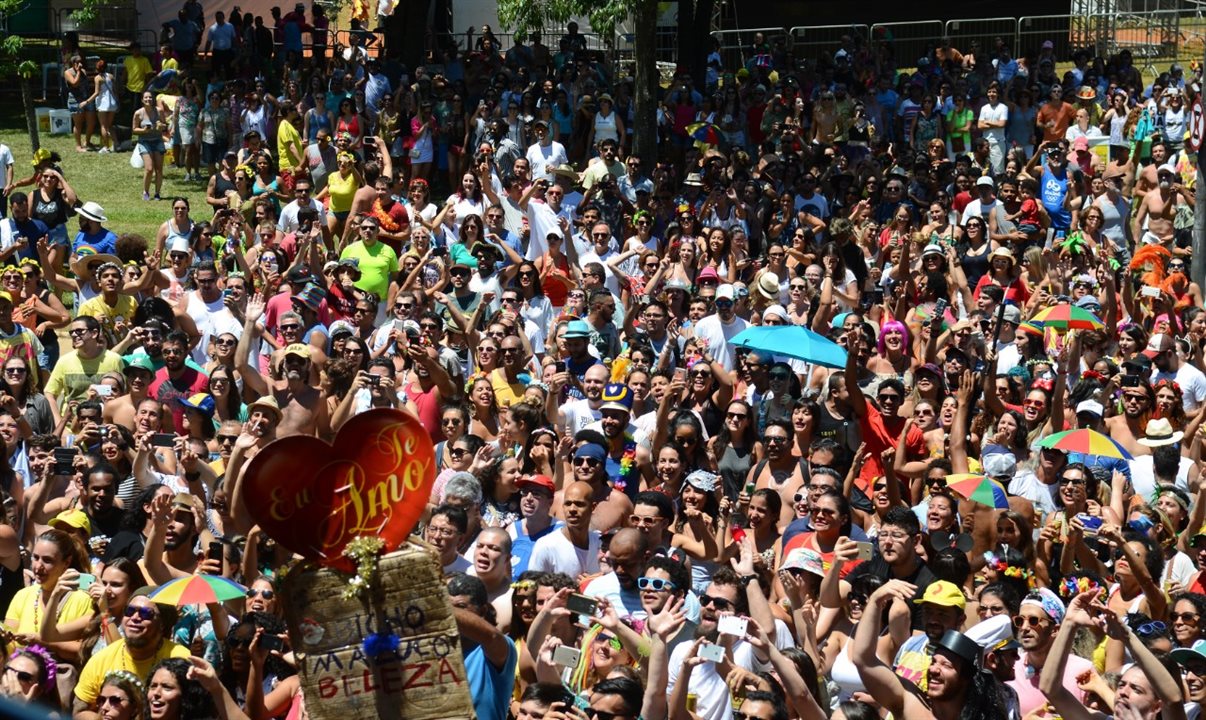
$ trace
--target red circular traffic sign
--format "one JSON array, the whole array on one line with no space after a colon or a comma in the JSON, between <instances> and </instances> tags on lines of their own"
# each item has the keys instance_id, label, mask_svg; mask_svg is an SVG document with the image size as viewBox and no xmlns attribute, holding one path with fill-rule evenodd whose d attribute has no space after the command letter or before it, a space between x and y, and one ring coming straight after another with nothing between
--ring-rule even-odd
<instances>
[{"instance_id":1,"label":"red circular traffic sign","mask_svg":"<svg viewBox=\"0 0 1206 720\"><path fill-rule=\"evenodd\" d=\"M1203 108L1202 96L1200 94L1195 96L1194 100L1191 106L1190 129L1190 135L1187 143L1190 151L1198 152L1206 143L1206 115Z\"/></svg>"}]
</instances>

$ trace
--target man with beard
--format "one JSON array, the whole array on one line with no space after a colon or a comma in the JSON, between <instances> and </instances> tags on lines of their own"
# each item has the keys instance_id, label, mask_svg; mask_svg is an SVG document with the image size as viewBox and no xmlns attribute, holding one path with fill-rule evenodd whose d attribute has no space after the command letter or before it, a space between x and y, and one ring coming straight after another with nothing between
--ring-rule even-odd
<instances>
[{"instance_id":1,"label":"man with beard","mask_svg":"<svg viewBox=\"0 0 1206 720\"><path fill-rule=\"evenodd\" d=\"M589 310L586 321L590 327L591 333L590 341L602 358L614 358L619 357L622 347L618 331L613 321L617 308L615 297L612 292L606 289L600 288L591 291L588 298Z\"/></svg>"},{"instance_id":2,"label":"man with beard","mask_svg":"<svg viewBox=\"0 0 1206 720\"><path fill-rule=\"evenodd\" d=\"M1166 163L1157 169L1158 183L1155 189L1144 196L1132 221L1132 237L1142 244L1158 244L1170 250L1174 255L1181 256L1190 255L1190 250L1176 243L1178 233L1174 225L1177 207L1181 205L1194 206L1194 193L1182 183L1180 174L1174 164Z\"/></svg>"},{"instance_id":3,"label":"man with beard","mask_svg":"<svg viewBox=\"0 0 1206 720\"><path fill-rule=\"evenodd\" d=\"M128 392L105 403L104 408L104 418L106 422L121 425L128 428L134 428L137 409L143 400L147 399L150 386L154 379L156 371L148 355L134 355L129 359L123 372L126 379Z\"/></svg>"},{"instance_id":4,"label":"man with beard","mask_svg":"<svg viewBox=\"0 0 1206 720\"><path fill-rule=\"evenodd\" d=\"M908 508L898 507L888 511L881 523L877 537L878 555L871 560L859 564L846 579L852 583L857 576L866 573L876 576L900 580L915 588L913 600L921 601L924 597L926 590L937 579L916 553L921 533L920 523L916 515ZM925 630L924 616L920 602L910 603L911 624L912 630Z\"/></svg>"},{"instance_id":5,"label":"man with beard","mask_svg":"<svg viewBox=\"0 0 1206 720\"><path fill-rule=\"evenodd\" d=\"M264 312L265 305L261 295L248 300L245 323L236 352L236 362L245 387L258 395L271 396L280 412L279 424L276 428L276 437L285 437L298 434L325 436L329 429L326 403L319 388L311 385L311 347L300 342L294 342L285 347L281 353L277 370L269 382L248 361L251 340L259 331L257 322Z\"/></svg>"},{"instance_id":6,"label":"man with beard","mask_svg":"<svg viewBox=\"0 0 1206 720\"><path fill-rule=\"evenodd\" d=\"M1076 683L1077 672L1070 671L1073 661L1088 662L1071 653L1074 638L1082 628L1103 629L1110 639L1124 644L1134 663L1126 667L1118 681L1113 706L1114 717L1120 720L1183 720L1187 717L1181 678L1170 673L1168 666L1149 649L1137 633L1098 600L1098 590L1090 590L1073 597L1065 619L1046 659L1051 660L1042 666L1038 683L1051 707L1065 720L1105 720L1108 716L1086 709ZM1173 650L1172 660L1179 661L1176 653L1195 654L1192 649Z\"/></svg>"},{"instance_id":7,"label":"man with beard","mask_svg":"<svg viewBox=\"0 0 1206 720\"><path fill-rule=\"evenodd\" d=\"M578 384L581 388L582 398L563 403L560 408L561 425L564 433L575 434L601 419L602 395L611 373L604 364L592 364L581 376Z\"/></svg>"},{"instance_id":8,"label":"man with beard","mask_svg":"<svg viewBox=\"0 0 1206 720\"><path fill-rule=\"evenodd\" d=\"M584 386L584 381L590 369L600 363L599 359L590 353L591 327L583 320L572 320L566 324L560 340L564 345L566 369L568 374L567 398L579 400L590 397ZM604 367L604 380L596 385L600 393L610 373ZM570 432L576 431L567 422L562 427Z\"/></svg>"},{"instance_id":9,"label":"man with beard","mask_svg":"<svg viewBox=\"0 0 1206 720\"><path fill-rule=\"evenodd\" d=\"M601 534L596 530L591 529L591 516L596 504L592 498L596 492L592 485L577 479L577 465L575 465L575 480L569 483L562 492L560 513L565 525L541 538L534 543L528 566L529 570L562 573L575 579L584 574L593 574L599 572L599 552L601 545Z\"/></svg>"},{"instance_id":10,"label":"man with beard","mask_svg":"<svg viewBox=\"0 0 1206 720\"><path fill-rule=\"evenodd\" d=\"M156 373L148 392L149 396L171 409L176 434L185 434L184 422L184 408L177 400L208 392L208 376L192 367L187 366L185 361L188 356L188 336L179 331L174 331L165 338L162 351L165 362L165 366Z\"/></svg>"},{"instance_id":11,"label":"man with beard","mask_svg":"<svg viewBox=\"0 0 1206 720\"><path fill-rule=\"evenodd\" d=\"M160 584L172 579L197 573L216 575L222 574L221 559L198 559L197 545L202 533L198 523L199 512L204 510L204 502L197 497L186 493L178 493L168 501L157 497L152 506L152 519L154 523L146 545L143 558L139 562L147 578Z\"/></svg>"},{"instance_id":12,"label":"man with beard","mask_svg":"<svg viewBox=\"0 0 1206 720\"><path fill-rule=\"evenodd\" d=\"M176 607L154 602L147 597L154 587L139 588L130 600L121 623L121 638L92 655L81 671L79 681L74 690L73 714L77 719L96 720L100 717L97 703L105 678L110 672L122 670L132 673L142 679L148 676L152 667L160 661L169 657L187 659L190 655L189 649L170 640L171 631L177 620ZM152 705L152 712L163 713L164 707Z\"/></svg>"},{"instance_id":13,"label":"man with beard","mask_svg":"<svg viewBox=\"0 0 1206 720\"><path fill-rule=\"evenodd\" d=\"M574 439L579 444L571 460L573 477L577 481L589 484L592 489L591 499L594 505L591 516L591 527L600 532L605 532L624 525L632 510L632 503L624 491L611 485L607 470L608 453L605 447L606 439L599 433L589 429L576 434ZM555 501L553 511L556 516L561 510L560 503Z\"/></svg>"},{"instance_id":14,"label":"man with beard","mask_svg":"<svg viewBox=\"0 0 1206 720\"><path fill-rule=\"evenodd\" d=\"M694 334L704 345L704 351L709 354L729 372L733 370L735 357L730 342L731 338L747 328L749 323L735 314L734 307L735 290L732 285L726 283L717 288L715 300L716 313L705 317L696 324Z\"/></svg>"},{"instance_id":15,"label":"man with beard","mask_svg":"<svg viewBox=\"0 0 1206 720\"><path fill-rule=\"evenodd\" d=\"M528 569L529 559L535 543L555 529L550 513L556 488L552 479L545 475L539 475L523 476L516 482L521 518L519 522L513 523L507 528L512 540L512 564L513 578L517 578Z\"/></svg>"},{"instance_id":16,"label":"man with beard","mask_svg":"<svg viewBox=\"0 0 1206 720\"><path fill-rule=\"evenodd\" d=\"M614 487L621 489L630 498L634 498L639 491L640 479L635 461L639 453L645 452L641 447L642 438L638 436L637 428L631 424L632 391L627 385L620 383L610 383L605 386L601 395L600 420L589 425L586 429L600 432L606 441L607 456L605 469L608 480ZM629 465L625 469L624 458L629 456Z\"/></svg>"},{"instance_id":17,"label":"man with beard","mask_svg":"<svg viewBox=\"0 0 1206 720\"><path fill-rule=\"evenodd\" d=\"M634 613L635 617L647 619L677 605L682 609L685 621L680 631L667 642L670 651L680 643L692 639L700 614L699 601L691 591L691 571L684 562L664 554L656 554L649 559L637 583L640 599L640 610Z\"/></svg>"},{"instance_id":18,"label":"man with beard","mask_svg":"<svg viewBox=\"0 0 1206 720\"><path fill-rule=\"evenodd\" d=\"M980 646L963 634L953 630L947 631L935 644L933 657L927 673L927 688L921 692L910 692L905 682L877 657L876 648L886 610L895 602L908 602L916 590L914 586L899 580L891 580L874 592L867 600L865 614L856 627L851 656L867 692L895 717L913 720L963 720L971 718L1006 718L1003 697L995 677L979 669Z\"/></svg>"},{"instance_id":19,"label":"man with beard","mask_svg":"<svg viewBox=\"0 0 1206 720\"><path fill-rule=\"evenodd\" d=\"M1150 149L1151 163L1145 166L1139 173L1133 189L1133 203L1141 203L1147 194L1156 190L1159 186L1158 172L1169 160L1169 149L1164 139L1152 141ZM1142 235L1136 235L1132 238L1138 238Z\"/></svg>"},{"instance_id":20,"label":"man with beard","mask_svg":"<svg viewBox=\"0 0 1206 720\"><path fill-rule=\"evenodd\" d=\"M1200 639L1194 642L1192 646L1177 648L1171 651L1170 657L1180 666L1188 694L1186 698L1187 702L1195 703L1201 706L1206 703L1206 640Z\"/></svg>"},{"instance_id":21,"label":"man with beard","mask_svg":"<svg viewBox=\"0 0 1206 720\"><path fill-rule=\"evenodd\" d=\"M752 467L746 478L746 485L752 483L759 487L777 488L784 501L784 505L788 505L796 493L805 487L806 480L804 473L805 464L792 454L790 445L793 434L789 424L783 421L773 421L768 423L763 434L763 440L766 454L764 460Z\"/></svg>"},{"instance_id":22,"label":"man with beard","mask_svg":"<svg viewBox=\"0 0 1206 720\"><path fill-rule=\"evenodd\" d=\"M1043 588L1032 592L1023 600L1014 623L1016 636L1023 652L1015 664L1015 678L1008 683L1018 694L1020 711L1023 716L1046 705L1050 689L1045 693L1040 684L1040 673L1049 666L1060 666L1060 672L1054 683L1077 696L1077 700L1083 700L1083 693L1079 690L1076 678L1082 673L1092 670L1093 662L1077 656L1065 659L1058 654L1053 654L1054 646L1067 612L1062 601L1050 590Z\"/></svg>"},{"instance_id":23,"label":"man with beard","mask_svg":"<svg viewBox=\"0 0 1206 720\"><path fill-rule=\"evenodd\" d=\"M725 646L731 666L752 670L757 659L765 663L766 655L745 640L717 633L720 616L733 615L748 616L761 627L774 629L768 633L776 647L785 648L792 644L791 634L783 622L774 620L765 596L755 575L745 573L752 570L752 552L744 546L742 560L733 562L737 570L721 566L713 573L711 582L704 594L699 597L700 610L699 623L695 630L696 641L679 643L670 656L667 695L672 695L678 682L687 683L689 693L697 697L697 715L706 720L721 720L730 717L731 699L729 688L715 663L692 661L702 640Z\"/></svg>"},{"instance_id":24,"label":"man with beard","mask_svg":"<svg viewBox=\"0 0 1206 720\"><path fill-rule=\"evenodd\" d=\"M53 368L44 393L54 406L65 408L71 401L84 401L91 386L98 383L106 373L122 371L122 359L118 354L106 349L101 341L101 328L99 322L91 316L80 316L72 321L68 331L72 344L72 351L63 354Z\"/></svg>"},{"instance_id":25,"label":"man with beard","mask_svg":"<svg viewBox=\"0 0 1206 720\"><path fill-rule=\"evenodd\" d=\"M1122 387L1122 402L1123 414L1106 418L1105 423L1110 437L1134 456L1148 454L1151 450L1138 443L1138 439L1145 436L1146 428L1145 423L1149 413L1154 409L1155 394L1150 385L1141 381L1139 385ZM1150 362L1143 358L1143 365L1145 366Z\"/></svg>"},{"instance_id":26,"label":"man with beard","mask_svg":"<svg viewBox=\"0 0 1206 720\"><path fill-rule=\"evenodd\" d=\"M123 272L121 266L114 262L103 262L94 271L101 293L79 305L78 315L86 315L94 317L101 323L102 328L110 342L115 342L119 336L118 319L124 325L133 318L137 307L136 298L122 292L123 284Z\"/></svg>"},{"instance_id":27,"label":"man with beard","mask_svg":"<svg viewBox=\"0 0 1206 720\"><path fill-rule=\"evenodd\" d=\"M951 582L940 580L927 587L921 600L913 602L921 605L924 622L924 632L910 637L901 645L896 654L894 664L896 674L925 691L927 684L927 671L931 664L933 651L947 631L962 629L966 602L961 590Z\"/></svg>"},{"instance_id":28,"label":"man with beard","mask_svg":"<svg viewBox=\"0 0 1206 720\"><path fill-rule=\"evenodd\" d=\"M592 580L582 592L587 596L607 599L620 617L632 616L641 611L641 596L638 592L638 583L650 554L649 538L637 528L621 528L614 536L609 544L607 554L612 571Z\"/></svg>"}]
</instances>

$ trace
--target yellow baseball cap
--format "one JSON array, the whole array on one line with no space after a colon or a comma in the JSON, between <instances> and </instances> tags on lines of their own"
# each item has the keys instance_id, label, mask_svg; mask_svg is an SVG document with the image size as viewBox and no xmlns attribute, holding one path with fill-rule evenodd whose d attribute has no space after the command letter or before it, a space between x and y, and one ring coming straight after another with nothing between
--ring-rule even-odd
<instances>
[{"instance_id":1,"label":"yellow baseball cap","mask_svg":"<svg viewBox=\"0 0 1206 720\"><path fill-rule=\"evenodd\" d=\"M61 512L49 521L49 525L58 529L68 531L75 529L82 530L89 535L91 534L91 522L87 515L81 510L77 508Z\"/></svg>"},{"instance_id":2,"label":"yellow baseball cap","mask_svg":"<svg viewBox=\"0 0 1206 720\"><path fill-rule=\"evenodd\" d=\"M948 581L938 580L927 587L923 597L914 601L919 604L928 603L940 606L964 609L966 604L966 600L960 588Z\"/></svg>"}]
</instances>

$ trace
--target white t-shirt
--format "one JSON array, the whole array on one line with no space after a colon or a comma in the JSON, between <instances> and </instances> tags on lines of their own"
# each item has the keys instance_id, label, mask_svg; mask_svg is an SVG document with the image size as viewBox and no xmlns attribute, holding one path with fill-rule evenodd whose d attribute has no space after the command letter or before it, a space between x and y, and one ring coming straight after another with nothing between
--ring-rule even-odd
<instances>
[{"instance_id":1,"label":"white t-shirt","mask_svg":"<svg viewBox=\"0 0 1206 720\"><path fill-rule=\"evenodd\" d=\"M1206 400L1206 374L1188 362L1182 362L1176 373L1161 372L1154 368L1151 378L1152 383L1168 379L1175 380L1182 390L1184 411L1188 415L1195 414Z\"/></svg>"},{"instance_id":2,"label":"white t-shirt","mask_svg":"<svg viewBox=\"0 0 1206 720\"><path fill-rule=\"evenodd\" d=\"M551 170L563 164L568 164L568 156L565 148L560 142L552 141L547 147L536 143L527 148L526 156L530 167L533 180L546 179L551 181Z\"/></svg>"},{"instance_id":3,"label":"white t-shirt","mask_svg":"<svg viewBox=\"0 0 1206 720\"><path fill-rule=\"evenodd\" d=\"M1156 482L1153 465L1153 456L1149 454L1136 457L1129 462L1132 483L1135 495L1142 498L1150 498L1156 490ZM1174 485L1184 491L1189 492L1188 480L1189 472L1193 464L1192 459L1181 456L1179 460L1179 465Z\"/></svg>"},{"instance_id":4,"label":"white t-shirt","mask_svg":"<svg viewBox=\"0 0 1206 720\"><path fill-rule=\"evenodd\" d=\"M999 102L995 109L989 103L981 107L979 115L979 120L992 122L997 121L1003 122L1008 120L1008 106L1003 102ZM1005 142L1005 126L982 129L983 136L989 139L990 143L994 142L1003 145Z\"/></svg>"},{"instance_id":5,"label":"white t-shirt","mask_svg":"<svg viewBox=\"0 0 1206 720\"><path fill-rule=\"evenodd\" d=\"M601 546L601 534L593 529L589 531L587 548L579 548L570 541L564 530L560 529L543 536L534 543L528 565L529 570L548 572L559 572L575 579L584 573L590 574L599 572L599 553Z\"/></svg>"},{"instance_id":6,"label":"white t-shirt","mask_svg":"<svg viewBox=\"0 0 1206 720\"><path fill-rule=\"evenodd\" d=\"M241 338L242 326L225 305L221 296L214 302L206 303L200 298L198 292L191 292L188 296L188 314L194 321L201 335L201 341L192 349L191 358L202 367L208 361L207 350L211 337L226 333L232 334L237 338Z\"/></svg>"},{"instance_id":7,"label":"white t-shirt","mask_svg":"<svg viewBox=\"0 0 1206 720\"><path fill-rule=\"evenodd\" d=\"M965 208L962 215L960 224L964 226L971 217L981 217L989 215L998 204L998 202L995 198L987 207L983 206L981 200L977 198L971 201Z\"/></svg>"},{"instance_id":8,"label":"white t-shirt","mask_svg":"<svg viewBox=\"0 0 1206 720\"><path fill-rule=\"evenodd\" d=\"M282 208L281 214L278 220L277 229L286 234L294 232L299 228L297 216L301 207L296 199ZM311 198L310 205L318 214L318 222L322 223L326 223L326 214L323 204Z\"/></svg>"},{"instance_id":9,"label":"white t-shirt","mask_svg":"<svg viewBox=\"0 0 1206 720\"><path fill-rule=\"evenodd\" d=\"M731 338L747 328L750 323L739 317L735 317L728 325L724 324L717 313L703 318L696 324L694 336L707 341L708 353L728 371L733 371L734 356L730 343Z\"/></svg>"},{"instance_id":10,"label":"white t-shirt","mask_svg":"<svg viewBox=\"0 0 1206 720\"><path fill-rule=\"evenodd\" d=\"M601 419L601 411L591 405L591 401L584 399L578 399L564 403L559 410L565 422L565 433L572 435Z\"/></svg>"},{"instance_id":11,"label":"white t-shirt","mask_svg":"<svg viewBox=\"0 0 1206 720\"><path fill-rule=\"evenodd\" d=\"M689 683L689 692L697 696L696 715L706 720L732 720L732 709L730 693L723 677L718 674L713 662L705 662L693 669ZM740 639L732 646L732 658L735 665L754 672L761 671L769 667L756 661L752 646ZM681 643L671 652L667 690L668 695L674 691L683 663L693 643ZM794 640L788 627L783 621L775 619L776 634L775 645L781 649L793 646Z\"/></svg>"}]
</instances>

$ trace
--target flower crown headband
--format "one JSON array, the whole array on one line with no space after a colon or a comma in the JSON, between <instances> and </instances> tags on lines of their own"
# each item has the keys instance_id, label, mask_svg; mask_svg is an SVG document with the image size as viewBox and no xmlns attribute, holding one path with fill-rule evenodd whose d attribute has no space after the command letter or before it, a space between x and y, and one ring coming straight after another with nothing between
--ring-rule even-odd
<instances>
[{"instance_id":1,"label":"flower crown headband","mask_svg":"<svg viewBox=\"0 0 1206 720\"><path fill-rule=\"evenodd\" d=\"M145 694L145 688L141 679L133 673L127 670L110 670L104 677L103 683L113 679L121 679L131 684L141 693Z\"/></svg>"},{"instance_id":2,"label":"flower crown headband","mask_svg":"<svg viewBox=\"0 0 1206 720\"><path fill-rule=\"evenodd\" d=\"M23 653L30 653L38 656L42 660L46 675L46 680L41 684L44 690L48 691L56 687L57 667L57 663L46 648L37 644L33 644L22 649L14 651L9 657L10 661L14 659Z\"/></svg>"}]
</instances>

